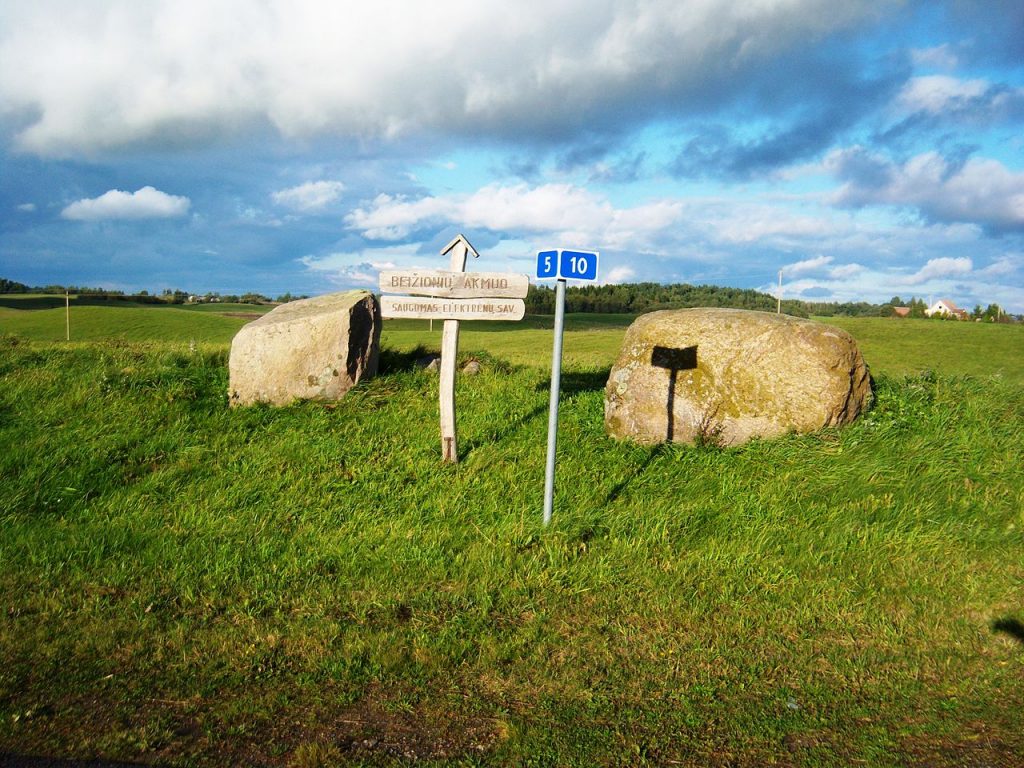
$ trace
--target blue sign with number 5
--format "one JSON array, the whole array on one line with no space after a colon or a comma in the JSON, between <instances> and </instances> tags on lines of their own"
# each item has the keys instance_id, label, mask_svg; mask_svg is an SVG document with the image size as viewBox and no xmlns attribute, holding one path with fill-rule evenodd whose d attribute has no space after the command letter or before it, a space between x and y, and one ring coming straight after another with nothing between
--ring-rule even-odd
<instances>
[{"instance_id":1,"label":"blue sign with number 5","mask_svg":"<svg viewBox=\"0 0 1024 768\"><path fill-rule=\"evenodd\" d=\"M537 270L537 277L541 279L557 277L558 256L558 252L554 250L542 251L538 253Z\"/></svg>"},{"instance_id":2,"label":"blue sign with number 5","mask_svg":"<svg viewBox=\"0 0 1024 768\"><path fill-rule=\"evenodd\" d=\"M559 249L538 252L537 269L537 279L553 278L579 280L597 280L599 253Z\"/></svg>"}]
</instances>

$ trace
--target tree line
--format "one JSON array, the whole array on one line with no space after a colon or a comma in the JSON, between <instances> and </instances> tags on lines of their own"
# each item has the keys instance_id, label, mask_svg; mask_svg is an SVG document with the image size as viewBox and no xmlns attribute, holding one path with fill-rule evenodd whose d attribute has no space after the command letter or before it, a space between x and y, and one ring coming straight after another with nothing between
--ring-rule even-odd
<instances>
[{"instance_id":1,"label":"tree line","mask_svg":"<svg viewBox=\"0 0 1024 768\"><path fill-rule=\"evenodd\" d=\"M273 303L274 299L259 293L249 292L240 295L209 292L202 294L194 294L178 289L168 288L153 294L146 290L142 290L136 293L126 293L120 290L67 285L31 286L5 278L0 278L0 294L25 294L62 295L66 293L88 297L93 301L129 301L137 303L162 304L182 304L192 301L199 303L213 302L258 304ZM290 293L286 293L277 297L276 301L282 303L302 298L309 298L305 296L295 296Z\"/></svg>"},{"instance_id":2,"label":"tree line","mask_svg":"<svg viewBox=\"0 0 1024 768\"><path fill-rule=\"evenodd\" d=\"M710 285L644 283L568 286L566 290L566 312L637 314L655 310L700 307L721 307L773 312L778 310L778 299L772 295L754 290ZM924 318L928 306L923 299L915 297L906 302L897 295L890 300L879 304L867 302L816 302L784 298L780 305L784 314L806 318L811 316L896 317L896 307L909 308L909 318ZM555 290L545 285L531 285L526 300L527 312L533 314L554 314ZM979 304L969 315L971 319L1002 321L1012 319L995 303L984 309Z\"/></svg>"},{"instance_id":3,"label":"tree line","mask_svg":"<svg viewBox=\"0 0 1024 768\"><path fill-rule=\"evenodd\" d=\"M720 307L775 312L778 306L776 297L756 290L710 285L643 283L568 286L566 292L566 311L573 313L639 314L655 310L700 307ZM149 294L146 290L130 296L121 291L85 287L56 285L33 287L0 277L0 293L80 294L95 300L123 300L144 303L162 303L181 304L187 301L258 304L291 301L307 297L285 293L274 299L252 292L239 295L212 293L198 295L175 289L165 289L159 294ZM893 317L897 307L908 307L910 318L924 318L927 304L915 296L907 302L895 295L890 301L879 304L864 302L813 302L784 298L780 306L785 314L806 318L812 316ZM547 285L530 285L526 299L526 311L531 314L554 314L555 290ZM996 303L983 309L979 303L969 315L973 319L1000 321L1011 319Z\"/></svg>"},{"instance_id":4,"label":"tree line","mask_svg":"<svg viewBox=\"0 0 1024 768\"><path fill-rule=\"evenodd\" d=\"M568 286L566 292L566 311L577 313L609 313L638 314L652 310L697 307L724 307L775 312L777 308L777 299L771 295L750 289L743 289L710 285L668 284L646 282L625 284ZM531 285L525 301L528 312L534 314L550 314L554 312L555 290L545 285ZM804 302L784 299L781 308L787 314L803 317L810 316Z\"/></svg>"}]
</instances>

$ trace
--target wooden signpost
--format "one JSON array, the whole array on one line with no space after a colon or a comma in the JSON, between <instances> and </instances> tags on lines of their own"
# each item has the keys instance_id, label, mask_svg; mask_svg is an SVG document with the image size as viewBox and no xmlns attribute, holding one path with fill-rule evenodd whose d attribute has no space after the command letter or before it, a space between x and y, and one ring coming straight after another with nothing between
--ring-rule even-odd
<instances>
[{"instance_id":1,"label":"wooden signpost","mask_svg":"<svg viewBox=\"0 0 1024 768\"><path fill-rule=\"evenodd\" d=\"M521 320L525 313L525 303L520 299L496 299L488 298L466 299L440 299L428 297L383 296L381 300L382 317L389 318L425 319L446 318L446 321L473 320Z\"/></svg>"},{"instance_id":2,"label":"wooden signpost","mask_svg":"<svg viewBox=\"0 0 1024 768\"><path fill-rule=\"evenodd\" d=\"M465 268L468 255L480 256L461 233L440 252L450 257L450 270L381 271L379 285L383 295L388 292L410 294L405 296L381 295L382 318L444 319L441 354L439 406L442 455L444 462L458 462L454 385L460 320L521 320L525 313L525 304L522 300L528 292L529 275L505 273L466 273Z\"/></svg>"},{"instance_id":3,"label":"wooden signpost","mask_svg":"<svg viewBox=\"0 0 1024 768\"><path fill-rule=\"evenodd\" d=\"M413 294L423 296L453 298L475 298L484 296L491 298L524 298L528 290L529 278L526 274L472 272L432 270L413 270L405 271L385 270L380 273L380 287L382 291Z\"/></svg>"}]
</instances>

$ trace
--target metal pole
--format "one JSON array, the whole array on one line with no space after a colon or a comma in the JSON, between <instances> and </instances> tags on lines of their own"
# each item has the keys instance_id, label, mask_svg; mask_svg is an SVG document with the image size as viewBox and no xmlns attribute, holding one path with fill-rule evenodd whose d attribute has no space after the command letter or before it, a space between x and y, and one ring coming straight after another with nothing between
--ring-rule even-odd
<instances>
[{"instance_id":1,"label":"metal pole","mask_svg":"<svg viewBox=\"0 0 1024 768\"><path fill-rule=\"evenodd\" d=\"M562 349L566 280L558 279L556 287L555 319L549 411L548 435L543 522L545 526L549 525L552 516L556 454Z\"/></svg>"}]
</instances>

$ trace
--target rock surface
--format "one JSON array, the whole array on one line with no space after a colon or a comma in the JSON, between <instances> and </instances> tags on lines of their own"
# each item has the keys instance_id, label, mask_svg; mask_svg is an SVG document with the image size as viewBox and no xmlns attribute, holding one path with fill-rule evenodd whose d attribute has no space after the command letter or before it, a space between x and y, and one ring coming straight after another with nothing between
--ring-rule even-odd
<instances>
[{"instance_id":1,"label":"rock surface","mask_svg":"<svg viewBox=\"0 0 1024 768\"><path fill-rule=\"evenodd\" d=\"M381 324L380 310L376 298L368 291L349 291L286 303L243 327L232 341L229 364L229 399L231 405L244 405L260 402L285 406L297 399L335 400L340 398L361 379L375 374L378 365Z\"/></svg>"},{"instance_id":2,"label":"rock surface","mask_svg":"<svg viewBox=\"0 0 1024 768\"><path fill-rule=\"evenodd\" d=\"M791 432L806 433L851 422L870 405L872 397L870 375L854 339L844 331L815 322L775 314L729 309L686 309L654 312L640 317L628 329L618 358L612 369L605 392L605 427L609 435L648 444L667 442L708 442L730 446L756 438L772 438Z\"/></svg>"}]
</instances>

